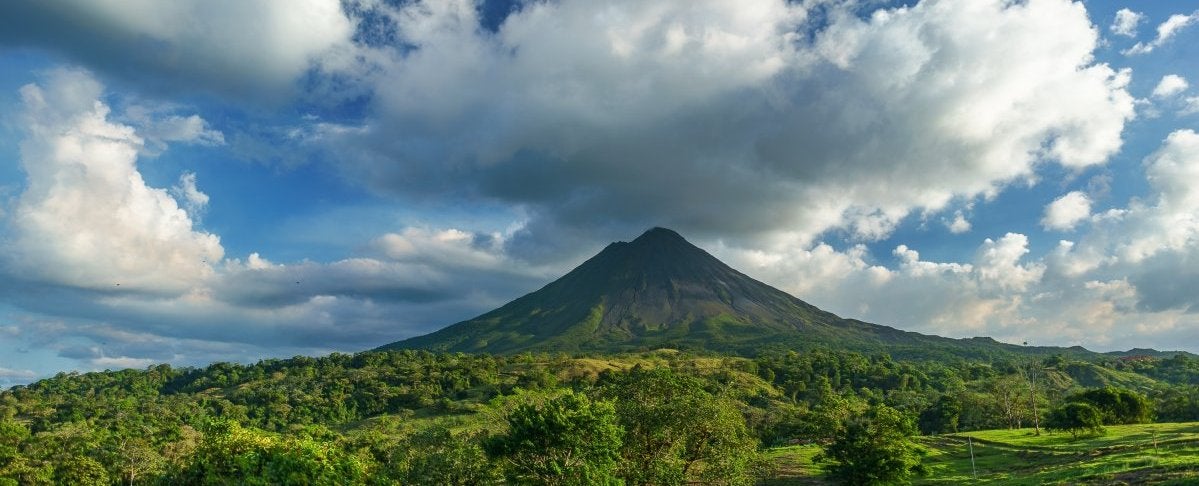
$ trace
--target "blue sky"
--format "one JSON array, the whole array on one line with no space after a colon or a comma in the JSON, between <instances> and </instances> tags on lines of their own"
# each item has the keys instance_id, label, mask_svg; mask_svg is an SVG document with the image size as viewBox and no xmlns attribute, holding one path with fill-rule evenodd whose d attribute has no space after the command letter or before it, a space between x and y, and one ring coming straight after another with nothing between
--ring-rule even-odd
<instances>
[{"instance_id":1,"label":"blue sky","mask_svg":"<svg viewBox=\"0 0 1199 486\"><path fill-rule=\"evenodd\" d=\"M502 304L561 275L612 240L629 240L650 226L670 226L742 271L841 315L928 333L1108 349L1199 349L1199 191L1199 2L934 1L547 2L334 0L178 2L61 0L0 5L0 246L0 387L59 372L357 351L439 328Z\"/></svg>"}]
</instances>

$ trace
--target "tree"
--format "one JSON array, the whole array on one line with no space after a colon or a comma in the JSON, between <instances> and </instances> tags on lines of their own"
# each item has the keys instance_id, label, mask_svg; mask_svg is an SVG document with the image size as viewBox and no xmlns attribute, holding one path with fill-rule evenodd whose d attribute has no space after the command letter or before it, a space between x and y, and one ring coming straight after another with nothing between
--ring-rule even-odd
<instances>
[{"instance_id":1,"label":"tree","mask_svg":"<svg viewBox=\"0 0 1199 486\"><path fill-rule=\"evenodd\" d=\"M1020 387L1022 380L1018 375L1011 374L997 377L988 383L989 393L1000 407L1008 429L1022 428L1022 419L1026 412L1025 403L1021 398Z\"/></svg>"},{"instance_id":2,"label":"tree","mask_svg":"<svg viewBox=\"0 0 1199 486\"><path fill-rule=\"evenodd\" d=\"M203 438L189 462L166 478L166 482L184 484L246 484L251 485L288 484L349 485L365 483L365 470L356 458L346 454L325 441L306 437L283 439L257 430L241 427L238 423L226 420L212 420L203 430Z\"/></svg>"},{"instance_id":3,"label":"tree","mask_svg":"<svg viewBox=\"0 0 1199 486\"><path fill-rule=\"evenodd\" d=\"M844 423L856 414L864 413L867 409L866 402L851 394L845 396L830 392L816 403L808 417L809 423L809 434L818 442L825 444L831 443L839 434Z\"/></svg>"},{"instance_id":4,"label":"tree","mask_svg":"<svg viewBox=\"0 0 1199 486\"><path fill-rule=\"evenodd\" d=\"M928 434L957 433L959 418L962 411L962 404L957 398L951 395L942 395L934 405L921 413L919 419L919 425L921 432Z\"/></svg>"},{"instance_id":5,"label":"tree","mask_svg":"<svg viewBox=\"0 0 1199 486\"><path fill-rule=\"evenodd\" d=\"M1152 406L1146 397L1133 391L1126 389L1111 387L1088 390L1070 397L1067 401L1088 403L1098 409L1102 415L1104 424L1123 424L1146 423L1150 421L1152 416Z\"/></svg>"},{"instance_id":6,"label":"tree","mask_svg":"<svg viewBox=\"0 0 1199 486\"><path fill-rule=\"evenodd\" d=\"M1199 420L1199 387L1194 386L1184 387L1179 386L1164 390L1156 399L1156 412L1159 421L1171 421L1176 422L1195 421Z\"/></svg>"},{"instance_id":7,"label":"tree","mask_svg":"<svg viewBox=\"0 0 1199 486\"><path fill-rule=\"evenodd\" d=\"M628 372L605 376L603 395L614 399L620 424L626 432L621 453L622 458L621 477L630 485L700 483L711 484L750 484L755 480L754 467L759 457L757 443L746 426L744 418L734 402L706 391L699 380L678 374L667 368L644 369L636 368Z\"/></svg>"},{"instance_id":8,"label":"tree","mask_svg":"<svg viewBox=\"0 0 1199 486\"><path fill-rule=\"evenodd\" d=\"M54 469L53 479L56 484L67 484L85 486L106 486L112 483L103 465L91 457L71 455L59 459Z\"/></svg>"},{"instance_id":9,"label":"tree","mask_svg":"<svg viewBox=\"0 0 1199 486\"><path fill-rule=\"evenodd\" d=\"M1035 432L1035 435L1040 435L1040 419L1037 404L1037 384L1040 378L1041 364L1035 360L1031 360L1024 368L1024 374L1028 384L1029 390L1029 400Z\"/></svg>"},{"instance_id":10,"label":"tree","mask_svg":"<svg viewBox=\"0 0 1199 486\"><path fill-rule=\"evenodd\" d=\"M868 410L866 414L853 417L846 422L835 440L824 448L822 458L834 461L829 468L831 476L842 484L866 485L904 484L913 476L925 473L920 460L923 452L910 437L915 432L911 421L894 408L879 405Z\"/></svg>"},{"instance_id":11,"label":"tree","mask_svg":"<svg viewBox=\"0 0 1199 486\"><path fill-rule=\"evenodd\" d=\"M13 484L51 484L52 466L34 461L22 454L22 447L31 437L30 431L22 424L6 419L0 419L0 486L9 481Z\"/></svg>"},{"instance_id":12,"label":"tree","mask_svg":"<svg viewBox=\"0 0 1199 486\"><path fill-rule=\"evenodd\" d=\"M506 474L511 482L518 484L559 485L587 485L620 484L615 473L620 449L622 432L616 421L615 411L611 403L602 401L593 402L584 395L569 391L542 404L528 403L519 406L507 417L508 433L488 439L484 447L489 457L503 461Z\"/></svg>"},{"instance_id":13,"label":"tree","mask_svg":"<svg viewBox=\"0 0 1199 486\"><path fill-rule=\"evenodd\" d=\"M422 430L408 439L409 451L412 455L408 462L408 469L405 474L406 484L433 484L451 486L464 486L494 484L500 482L501 477L496 469L488 460L481 446L481 435L476 432L463 432L456 434L444 425L435 425Z\"/></svg>"},{"instance_id":14,"label":"tree","mask_svg":"<svg viewBox=\"0 0 1199 486\"><path fill-rule=\"evenodd\" d=\"M1069 402L1051 411L1047 418L1046 425L1050 430L1065 431L1071 433L1072 437L1076 438L1082 433L1089 433L1098 435L1103 433L1103 427L1102 414L1099 409L1085 402Z\"/></svg>"},{"instance_id":15,"label":"tree","mask_svg":"<svg viewBox=\"0 0 1199 486\"><path fill-rule=\"evenodd\" d=\"M165 464L165 460L149 442L140 437L123 437L118 446L119 458L118 463L121 473L127 480L129 485L146 476L161 471Z\"/></svg>"}]
</instances>

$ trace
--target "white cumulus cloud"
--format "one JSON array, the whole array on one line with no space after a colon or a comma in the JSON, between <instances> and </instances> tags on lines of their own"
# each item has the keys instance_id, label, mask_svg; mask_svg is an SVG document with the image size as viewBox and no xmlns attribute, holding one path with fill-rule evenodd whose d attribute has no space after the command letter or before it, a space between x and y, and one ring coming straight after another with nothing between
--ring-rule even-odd
<instances>
[{"instance_id":1,"label":"white cumulus cloud","mask_svg":"<svg viewBox=\"0 0 1199 486\"><path fill-rule=\"evenodd\" d=\"M27 85L21 89L28 136L21 145L21 162L29 181L18 200L11 219L16 233L9 252L11 266L23 269L30 278L90 289L110 289L117 286L146 291L182 291L212 272L207 262L220 260L224 252L217 236L196 229L190 217L165 190L146 185L135 164L143 141L132 128L108 121L109 109L99 99L103 88L86 72L75 70L58 70L41 85Z\"/></svg>"},{"instance_id":2,"label":"white cumulus cloud","mask_svg":"<svg viewBox=\"0 0 1199 486\"><path fill-rule=\"evenodd\" d=\"M1072 191L1056 199L1046 207L1041 223L1044 228L1051 230L1061 230L1065 231L1072 230L1080 222L1085 220L1091 216L1091 200L1085 193L1078 191Z\"/></svg>"},{"instance_id":3,"label":"white cumulus cloud","mask_svg":"<svg viewBox=\"0 0 1199 486\"><path fill-rule=\"evenodd\" d=\"M1135 37L1137 32L1137 26L1144 18L1144 14L1133 11L1127 8L1121 8L1116 14L1112 24L1109 28L1115 34L1128 37Z\"/></svg>"},{"instance_id":4,"label":"white cumulus cloud","mask_svg":"<svg viewBox=\"0 0 1199 486\"><path fill-rule=\"evenodd\" d=\"M1167 98L1178 94L1186 90L1189 86L1188 82L1181 76L1173 74L1163 76L1152 92L1152 96L1156 98Z\"/></svg>"},{"instance_id":5,"label":"white cumulus cloud","mask_svg":"<svg viewBox=\"0 0 1199 486\"><path fill-rule=\"evenodd\" d=\"M950 232L954 234L959 234L967 232L971 230L972 226L969 220L967 220L961 211L956 211L953 220L946 223L946 225Z\"/></svg>"}]
</instances>

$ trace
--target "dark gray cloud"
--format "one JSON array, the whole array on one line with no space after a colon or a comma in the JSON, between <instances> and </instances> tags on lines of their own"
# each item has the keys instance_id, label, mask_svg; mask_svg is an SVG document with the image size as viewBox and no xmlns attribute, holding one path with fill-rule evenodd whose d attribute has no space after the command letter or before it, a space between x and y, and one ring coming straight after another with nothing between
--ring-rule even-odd
<instances>
[{"instance_id":1,"label":"dark gray cloud","mask_svg":"<svg viewBox=\"0 0 1199 486\"><path fill-rule=\"evenodd\" d=\"M51 2L19 1L0 3L0 46L47 49L127 82L162 92L188 91L237 96L243 99L285 99L294 93L299 76L348 45L355 26L342 12L337 0L309 0L293 2L185 1L165 3L149 1L105 2L67 0Z\"/></svg>"},{"instance_id":2,"label":"dark gray cloud","mask_svg":"<svg viewBox=\"0 0 1199 486\"><path fill-rule=\"evenodd\" d=\"M1199 313L1199 294L1194 290L1199 288L1199 252L1193 250L1182 252L1167 252L1156 255L1140 263L1128 280L1136 287L1138 300L1137 304L1139 310L1150 312L1177 310L1189 313Z\"/></svg>"}]
</instances>

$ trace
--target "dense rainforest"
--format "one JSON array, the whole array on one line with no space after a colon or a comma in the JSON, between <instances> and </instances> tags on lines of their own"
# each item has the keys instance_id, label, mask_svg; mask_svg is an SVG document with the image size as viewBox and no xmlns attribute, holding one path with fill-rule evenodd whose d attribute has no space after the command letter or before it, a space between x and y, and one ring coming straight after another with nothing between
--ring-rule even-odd
<instances>
[{"instance_id":1,"label":"dense rainforest","mask_svg":"<svg viewBox=\"0 0 1199 486\"><path fill-rule=\"evenodd\" d=\"M828 460L862 455L856 447L877 447L878 437L894 437L890 452L903 458L896 480L919 473L919 451L901 441L913 435L1036 425L1062 433L1096 433L1104 424L1199 420L1199 360L1188 355L1108 357L1085 361L1065 356L1014 357L996 361L902 361L845 351L773 352L750 358L661 350L621 355L520 354L504 355L386 351L262 361L251 365L219 363L198 369L157 365L146 369L63 374L0 392L0 484L491 484L504 481L515 484L750 484L772 473L759 451L786 444L823 444ZM861 481L847 459L834 476L848 482Z\"/></svg>"}]
</instances>

